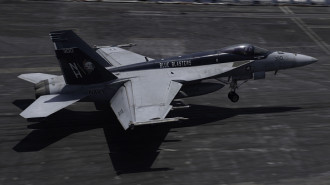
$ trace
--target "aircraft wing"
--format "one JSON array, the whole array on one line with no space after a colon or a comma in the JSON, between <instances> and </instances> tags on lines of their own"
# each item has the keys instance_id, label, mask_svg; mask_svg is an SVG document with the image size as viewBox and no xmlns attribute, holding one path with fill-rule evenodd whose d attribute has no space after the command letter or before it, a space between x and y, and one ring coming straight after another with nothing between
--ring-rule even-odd
<instances>
[{"instance_id":1,"label":"aircraft wing","mask_svg":"<svg viewBox=\"0 0 330 185\"><path fill-rule=\"evenodd\" d=\"M126 129L131 125L147 124L151 123L162 122L172 107L170 104L180 89L182 84L164 78L159 79L134 78L124 84L116 93L111 100L111 106L124 129Z\"/></svg>"},{"instance_id":2,"label":"aircraft wing","mask_svg":"<svg viewBox=\"0 0 330 185\"><path fill-rule=\"evenodd\" d=\"M101 55L101 56L115 67L123 66L132 64L144 62L149 61L154 59L150 58L149 58L133 52L117 47L106 46L104 47L100 47L96 52Z\"/></svg>"},{"instance_id":3,"label":"aircraft wing","mask_svg":"<svg viewBox=\"0 0 330 185\"><path fill-rule=\"evenodd\" d=\"M53 113L70 105L78 101L88 95L84 94L54 94L52 95L47 95L41 96L36 100L27 108L23 111L20 115L25 118L33 118L46 117Z\"/></svg>"}]
</instances>

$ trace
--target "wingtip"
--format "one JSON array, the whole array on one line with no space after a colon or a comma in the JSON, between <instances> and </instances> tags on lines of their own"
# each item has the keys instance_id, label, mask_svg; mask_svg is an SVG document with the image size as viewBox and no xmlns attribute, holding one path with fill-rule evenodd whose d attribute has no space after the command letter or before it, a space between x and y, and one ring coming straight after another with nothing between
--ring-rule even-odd
<instances>
[{"instance_id":1,"label":"wingtip","mask_svg":"<svg viewBox=\"0 0 330 185\"><path fill-rule=\"evenodd\" d=\"M27 115L25 111L24 111L19 114L19 115L24 118L27 119L31 118L31 117Z\"/></svg>"},{"instance_id":2,"label":"wingtip","mask_svg":"<svg viewBox=\"0 0 330 185\"><path fill-rule=\"evenodd\" d=\"M27 77L29 75L25 74L19 74L21 75L17 76L18 78L29 82L32 83L36 84L34 83L38 83L32 80Z\"/></svg>"}]
</instances>

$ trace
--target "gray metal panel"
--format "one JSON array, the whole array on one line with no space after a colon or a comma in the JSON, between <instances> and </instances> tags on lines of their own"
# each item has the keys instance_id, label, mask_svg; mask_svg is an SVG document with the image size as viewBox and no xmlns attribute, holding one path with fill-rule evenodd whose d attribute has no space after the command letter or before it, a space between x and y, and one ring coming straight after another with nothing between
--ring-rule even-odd
<instances>
[{"instance_id":1,"label":"gray metal panel","mask_svg":"<svg viewBox=\"0 0 330 185\"><path fill-rule=\"evenodd\" d=\"M146 60L145 56L140 55L130 51L117 47L103 46L105 47L100 47L97 51L98 55L99 54L110 63L115 67L123 66L137 63L146 62ZM147 58L149 61L154 59L151 58Z\"/></svg>"},{"instance_id":2,"label":"gray metal panel","mask_svg":"<svg viewBox=\"0 0 330 185\"><path fill-rule=\"evenodd\" d=\"M119 121L125 130L129 127L129 124L133 122L133 116L129 103L129 93L127 93L127 90L130 89L126 86L129 86L128 82L124 85L121 87L119 89L113 97L110 102L112 108Z\"/></svg>"},{"instance_id":3,"label":"gray metal panel","mask_svg":"<svg viewBox=\"0 0 330 185\"><path fill-rule=\"evenodd\" d=\"M156 78L150 78L146 77L136 78L132 79L132 87L134 100L135 116L135 122L144 122L156 119L164 119L167 114L171 108L170 104L173 99L180 89L182 84L175 82L171 81L168 77L163 76L159 76Z\"/></svg>"},{"instance_id":4,"label":"gray metal panel","mask_svg":"<svg viewBox=\"0 0 330 185\"><path fill-rule=\"evenodd\" d=\"M78 101L86 96L85 94L54 94L52 95L45 95L40 97L35 101L26 109L20 114L22 117L27 118L31 118L46 117L53 113L66 107Z\"/></svg>"},{"instance_id":5,"label":"gray metal panel","mask_svg":"<svg viewBox=\"0 0 330 185\"><path fill-rule=\"evenodd\" d=\"M172 81L167 78L162 80L153 78L146 79L142 78L135 78L130 81L125 83L117 92L114 96L111 101L111 106L124 129L128 128L130 124L139 124L156 120L163 120L171 109L172 107L170 104L180 89L182 84Z\"/></svg>"},{"instance_id":6,"label":"gray metal panel","mask_svg":"<svg viewBox=\"0 0 330 185\"><path fill-rule=\"evenodd\" d=\"M27 74L22 74L17 77L19 78L35 84L43 80L49 79L51 78L58 77L55 75L40 73L29 73Z\"/></svg>"}]
</instances>

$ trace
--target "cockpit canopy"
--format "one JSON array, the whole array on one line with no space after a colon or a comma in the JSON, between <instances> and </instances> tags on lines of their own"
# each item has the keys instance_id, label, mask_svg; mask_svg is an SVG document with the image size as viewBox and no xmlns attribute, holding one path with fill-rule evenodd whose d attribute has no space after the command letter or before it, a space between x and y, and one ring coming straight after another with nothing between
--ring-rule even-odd
<instances>
[{"instance_id":1,"label":"cockpit canopy","mask_svg":"<svg viewBox=\"0 0 330 185\"><path fill-rule=\"evenodd\" d=\"M235 45L224 48L220 50L221 52L226 53L238 55L250 57L254 56L258 57L259 56L266 56L269 52L268 50L255 46L254 46L250 44L237 44L239 45Z\"/></svg>"}]
</instances>

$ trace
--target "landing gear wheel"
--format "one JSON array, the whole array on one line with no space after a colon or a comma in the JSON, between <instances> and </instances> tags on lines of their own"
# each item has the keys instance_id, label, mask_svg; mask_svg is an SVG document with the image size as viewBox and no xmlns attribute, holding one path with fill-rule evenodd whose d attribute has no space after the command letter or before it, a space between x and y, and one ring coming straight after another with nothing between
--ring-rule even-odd
<instances>
[{"instance_id":1,"label":"landing gear wheel","mask_svg":"<svg viewBox=\"0 0 330 185\"><path fill-rule=\"evenodd\" d=\"M239 95L232 91L228 93L228 98L233 102L238 102L239 98Z\"/></svg>"}]
</instances>

